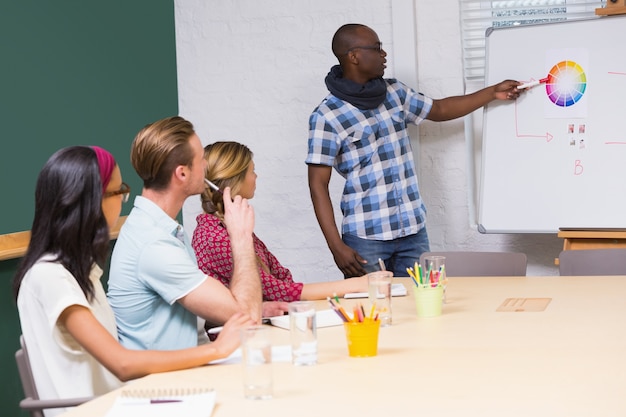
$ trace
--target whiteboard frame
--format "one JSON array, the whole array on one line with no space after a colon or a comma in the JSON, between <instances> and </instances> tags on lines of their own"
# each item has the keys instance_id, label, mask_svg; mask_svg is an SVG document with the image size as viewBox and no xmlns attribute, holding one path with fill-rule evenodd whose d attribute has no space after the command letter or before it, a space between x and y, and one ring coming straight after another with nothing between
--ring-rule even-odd
<instances>
[{"instance_id":1,"label":"whiteboard frame","mask_svg":"<svg viewBox=\"0 0 626 417\"><path fill-rule=\"evenodd\" d=\"M622 187L616 179L606 185L603 181L606 175L596 178L588 174L582 190L595 198L601 195L601 200L607 200L611 207L603 207L599 204L583 207L570 203L563 208L559 206L564 194L571 197L574 189L578 190L579 185L571 185L568 178L562 181L565 187L541 185L541 181L554 175L544 176L539 172L536 177L529 176L526 180L528 184L520 182L521 174L501 174L499 164L515 168L515 162L507 161L508 155L499 148L505 145L495 142L494 136L498 135L498 141L509 141L514 147L519 145L517 114L526 100L540 92L541 87L535 87L536 91L525 92L515 105L497 100L487 105L483 114L482 162L479 189L478 229L481 233L556 233L561 228L609 229L626 227L626 170ZM524 69L525 56L534 54L533 66L538 61L537 56L544 56L553 49L558 48L568 50L573 49L562 38L588 37L589 46L579 39L576 45L591 50L590 55L601 53L607 55L615 49L609 60L615 59L622 66L622 58L616 59L613 55L624 54L623 36L610 36L623 34L626 27L626 16L610 16L500 28L489 28L486 32L486 85L491 85L508 78L526 81L531 77L546 76L540 72ZM619 126L625 115L616 123L609 123L599 118L600 108L597 98L600 94L597 88L595 103L590 97L587 104L589 115L595 117L593 126L608 125L626 144L626 130ZM508 121L514 111L514 138L518 142L511 142ZM516 40L502 48L500 39L494 49L492 44L498 37ZM529 164L542 157L536 151L529 149ZM623 160L626 167L626 145L614 150L624 156ZM539 41L532 36L546 33L554 34ZM506 179L512 182L509 191L499 183ZM601 193L603 187L613 191L616 185L619 193ZM620 84L626 97L626 76ZM500 122L507 130L502 134L497 130ZM525 150L514 152L518 158L524 156ZM506 199L511 199L518 202L507 205ZM582 125L591 123L583 118L573 118L585 121ZM518 196L526 193L526 198L518 200ZM568 156L563 158L564 162L571 163ZM532 120L539 126L543 121ZM506 122L502 122L504 116L509 117ZM554 120L546 118L546 124ZM535 206L543 206L537 212ZM619 68L626 71L626 66ZM543 165L537 163L538 169Z\"/></svg>"}]
</instances>

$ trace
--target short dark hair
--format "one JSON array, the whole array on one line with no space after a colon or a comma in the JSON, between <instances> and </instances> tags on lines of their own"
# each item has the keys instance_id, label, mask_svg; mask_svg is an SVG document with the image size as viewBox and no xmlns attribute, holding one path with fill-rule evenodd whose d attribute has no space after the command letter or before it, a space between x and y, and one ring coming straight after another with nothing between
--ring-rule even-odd
<instances>
[{"instance_id":1,"label":"short dark hair","mask_svg":"<svg viewBox=\"0 0 626 417\"><path fill-rule=\"evenodd\" d=\"M337 31L336 31L332 39L332 50L334 55L339 59L346 54L346 50L347 51L354 46L357 39L357 31L362 28L366 28L368 27L362 24L352 23L342 25Z\"/></svg>"}]
</instances>

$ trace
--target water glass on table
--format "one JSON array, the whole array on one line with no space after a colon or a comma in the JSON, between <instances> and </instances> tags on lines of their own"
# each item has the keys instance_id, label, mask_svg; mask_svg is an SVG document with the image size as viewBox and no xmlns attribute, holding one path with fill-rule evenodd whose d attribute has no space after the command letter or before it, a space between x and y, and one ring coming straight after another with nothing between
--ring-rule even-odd
<instances>
[{"instance_id":1,"label":"water glass on table","mask_svg":"<svg viewBox=\"0 0 626 417\"><path fill-rule=\"evenodd\" d=\"M242 351L243 361L244 396L249 399L268 399L272 398L273 387L272 360L270 329L265 326L252 326L241 330Z\"/></svg>"},{"instance_id":2,"label":"water glass on table","mask_svg":"<svg viewBox=\"0 0 626 417\"><path fill-rule=\"evenodd\" d=\"M290 333L292 353L292 363L295 365L313 365L317 363L317 332L315 304L310 301L297 301L289 303L289 309Z\"/></svg>"},{"instance_id":3,"label":"water glass on table","mask_svg":"<svg viewBox=\"0 0 626 417\"><path fill-rule=\"evenodd\" d=\"M431 283L431 284L435 283L441 285L443 289L443 302L446 303L446 288L447 282L445 268L445 256L438 255L436 256L428 256L424 258L424 264L422 268L423 278L426 284Z\"/></svg>"},{"instance_id":4,"label":"water glass on table","mask_svg":"<svg viewBox=\"0 0 626 417\"><path fill-rule=\"evenodd\" d=\"M368 274L368 291L370 304L376 308L379 312L380 327L390 326L392 323L392 297L391 292L393 273L390 271L377 271Z\"/></svg>"}]
</instances>

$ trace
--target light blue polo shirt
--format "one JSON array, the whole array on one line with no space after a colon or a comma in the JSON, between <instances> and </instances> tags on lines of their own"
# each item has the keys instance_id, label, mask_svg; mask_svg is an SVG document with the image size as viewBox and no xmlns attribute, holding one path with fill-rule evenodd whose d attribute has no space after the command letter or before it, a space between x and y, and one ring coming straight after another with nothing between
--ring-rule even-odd
<instances>
[{"instance_id":1,"label":"light blue polo shirt","mask_svg":"<svg viewBox=\"0 0 626 417\"><path fill-rule=\"evenodd\" d=\"M172 350L197 346L198 341L197 322L196 316L187 310L177 301L199 286L207 277L198 267L193 250L180 225L149 199L137 195L132 210L121 229L112 254L107 296L116 318L119 341L128 349L141 349Z\"/></svg>"}]
</instances>

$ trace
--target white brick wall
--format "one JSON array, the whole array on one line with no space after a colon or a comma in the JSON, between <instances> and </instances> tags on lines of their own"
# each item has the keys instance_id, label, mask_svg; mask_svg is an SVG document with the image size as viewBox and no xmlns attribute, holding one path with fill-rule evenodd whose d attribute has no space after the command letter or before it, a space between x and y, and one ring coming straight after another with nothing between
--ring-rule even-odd
<instances>
[{"instance_id":1,"label":"white brick wall","mask_svg":"<svg viewBox=\"0 0 626 417\"><path fill-rule=\"evenodd\" d=\"M238 0L234 1L176 0L176 32L180 114L193 122L204 144L219 140L235 140L247 144L254 153L258 177L256 197L252 200L257 215L256 232L285 266L291 269L296 280L309 282L341 278L316 221L309 195L305 164L308 115L327 93L323 80L329 69L336 61L330 49L331 38L338 26L351 22L363 23L375 29L389 54L387 76L394 76L393 35L416 34L419 90L436 98L463 93L457 0L415 0L417 29L393 30L394 14L413 13L412 1L386 0L319 0L313 1L273 0ZM426 122L420 127L419 166L421 187L429 212L428 223L432 249L521 250L529 255L529 275L556 274L553 262L562 244L555 236L519 235L480 235L469 218L467 155L462 120L441 123ZM200 210L197 198L191 198L184 208L184 223L189 233L195 225L195 216ZM337 210L342 181L335 172L331 183ZM406 74L405 67L397 69L399 74Z\"/></svg>"}]
</instances>

